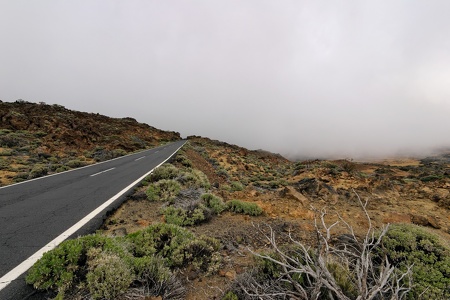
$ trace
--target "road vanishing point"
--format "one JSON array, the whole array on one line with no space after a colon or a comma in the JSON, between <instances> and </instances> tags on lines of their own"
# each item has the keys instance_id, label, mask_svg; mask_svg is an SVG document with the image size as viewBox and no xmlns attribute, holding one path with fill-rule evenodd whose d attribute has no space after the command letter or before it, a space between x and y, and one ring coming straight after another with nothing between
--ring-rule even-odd
<instances>
[{"instance_id":1,"label":"road vanishing point","mask_svg":"<svg viewBox=\"0 0 450 300\"><path fill-rule=\"evenodd\" d=\"M24 273L47 251L51 250L67 238L73 237L94 232L103 222L106 212L118 206L128 193L156 168L168 160L185 144L184 140L88 166L7 186L0 188L0 299L25 299L30 292L30 287L25 286Z\"/></svg>"}]
</instances>

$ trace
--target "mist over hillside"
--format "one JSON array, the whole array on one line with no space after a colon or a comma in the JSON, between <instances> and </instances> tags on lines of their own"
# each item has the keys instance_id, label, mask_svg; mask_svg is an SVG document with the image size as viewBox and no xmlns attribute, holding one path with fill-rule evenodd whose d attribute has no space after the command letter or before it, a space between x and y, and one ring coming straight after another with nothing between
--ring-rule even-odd
<instances>
[{"instance_id":1,"label":"mist over hillside","mask_svg":"<svg viewBox=\"0 0 450 300\"><path fill-rule=\"evenodd\" d=\"M161 1L44 1L48 3L18 1L3 1L0 5L0 31L2 38L0 53L0 88L2 100L12 102L21 98L28 101L62 105L71 109L103 114L117 118L130 117L159 128L180 132L182 136L195 135L205 136L254 149L264 149L291 157L346 157L355 159L404 155L426 155L438 147L450 147L450 45L447 38L450 34L450 1L382 1L337 3L320 1L290 1L281 3L263 0L233 1L192 1L172 3Z\"/></svg>"}]
</instances>

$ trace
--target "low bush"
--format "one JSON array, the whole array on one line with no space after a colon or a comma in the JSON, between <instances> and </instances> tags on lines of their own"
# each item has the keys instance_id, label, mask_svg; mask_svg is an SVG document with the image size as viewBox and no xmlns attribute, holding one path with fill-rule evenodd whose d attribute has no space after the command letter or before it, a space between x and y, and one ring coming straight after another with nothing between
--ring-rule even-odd
<instances>
[{"instance_id":1,"label":"low bush","mask_svg":"<svg viewBox=\"0 0 450 300\"><path fill-rule=\"evenodd\" d=\"M187 230L179 226L172 224L155 224L139 232L128 235L127 238L133 244L134 248L133 252L135 257L139 257L155 255L163 260L167 266L172 268L177 267L182 267L191 262L195 262L196 264L201 266L203 270L214 269L218 262L219 257L217 252L220 245L218 241L212 238L202 237L196 238L194 234Z\"/></svg>"},{"instance_id":2,"label":"low bush","mask_svg":"<svg viewBox=\"0 0 450 300\"><path fill-rule=\"evenodd\" d=\"M126 151L123 149L115 149L111 151L112 153L112 157L115 158L127 155L127 151Z\"/></svg>"},{"instance_id":3,"label":"low bush","mask_svg":"<svg viewBox=\"0 0 450 300\"><path fill-rule=\"evenodd\" d=\"M129 254L120 239L112 239L97 235L89 235L78 239L64 241L57 247L51 251L45 253L42 258L37 261L30 269L26 278L26 282L33 285L36 289L43 290L57 290L62 296L68 288L72 286L73 282L82 279L79 277L86 273L86 262L88 250L94 247L117 254L121 257L125 257Z\"/></svg>"},{"instance_id":4,"label":"low bush","mask_svg":"<svg viewBox=\"0 0 450 300\"><path fill-rule=\"evenodd\" d=\"M63 172L69 170L70 168L66 166L60 166L56 168L55 171L57 173Z\"/></svg>"},{"instance_id":5,"label":"low bush","mask_svg":"<svg viewBox=\"0 0 450 300\"><path fill-rule=\"evenodd\" d=\"M210 188L210 184L208 179L206 175L202 172L198 170L194 169L188 169L182 173L178 178L178 180L184 187L189 188L201 188L208 189Z\"/></svg>"},{"instance_id":6,"label":"low bush","mask_svg":"<svg viewBox=\"0 0 450 300\"><path fill-rule=\"evenodd\" d=\"M256 216L261 215L263 211L261 207L260 207L255 203L242 201L240 200L231 200L226 203L228 209L233 212L238 213L246 214L247 215Z\"/></svg>"},{"instance_id":7,"label":"low bush","mask_svg":"<svg viewBox=\"0 0 450 300\"><path fill-rule=\"evenodd\" d=\"M207 215L209 214L208 209L203 205L198 205L189 210L179 207L170 206L163 209L162 212L165 217L165 221L170 224L174 224L180 226L191 226L199 224L203 222L207 219Z\"/></svg>"},{"instance_id":8,"label":"low bush","mask_svg":"<svg viewBox=\"0 0 450 300\"><path fill-rule=\"evenodd\" d=\"M239 300L238 296L233 292L232 291L228 291L222 298L222 300Z\"/></svg>"},{"instance_id":9,"label":"low bush","mask_svg":"<svg viewBox=\"0 0 450 300\"><path fill-rule=\"evenodd\" d=\"M237 181L234 181L230 183L231 190L234 192L235 191L242 191L244 188L243 184L241 182Z\"/></svg>"},{"instance_id":10,"label":"low bush","mask_svg":"<svg viewBox=\"0 0 450 300\"><path fill-rule=\"evenodd\" d=\"M144 284L152 283L165 282L170 278L172 274L169 268L165 265L163 260L156 256L144 256L142 257L136 257L133 261L133 266L136 276L136 280Z\"/></svg>"},{"instance_id":11,"label":"low bush","mask_svg":"<svg viewBox=\"0 0 450 300\"><path fill-rule=\"evenodd\" d=\"M48 289L58 290L58 292L63 294L65 290L71 286L80 268L80 261L84 251L83 242L80 238L75 240L69 240L64 242L59 246L51 251L45 253L42 258L37 261L30 269L26 278L26 282L29 284L33 284L34 288L41 290L50 290Z\"/></svg>"},{"instance_id":12,"label":"low bush","mask_svg":"<svg viewBox=\"0 0 450 300\"><path fill-rule=\"evenodd\" d=\"M229 178L230 177L227 171L222 167L218 167L216 170L216 174L220 176L225 178Z\"/></svg>"},{"instance_id":13,"label":"low bush","mask_svg":"<svg viewBox=\"0 0 450 300\"><path fill-rule=\"evenodd\" d=\"M29 178L36 178L44 176L48 174L48 169L46 166L42 165L37 165L33 167L31 171L30 170Z\"/></svg>"},{"instance_id":14,"label":"low bush","mask_svg":"<svg viewBox=\"0 0 450 300\"><path fill-rule=\"evenodd\" d=\"M14 182L21 182L27 180L29 176L29 174L25 172L21 172L17 174L13 177Z\"/></svg>"},{"instance_id":15,"label":"low bush","mask_svg":"<svg viewBox=\"0 0 450 300\"><path fill-rule=\"evenodd\" d=\"M158 295L170 295L172 288L175 294L184 292L173 275L171 269L184 267L191 263L196 269L209 273L217 271L220 264L220 256L218 252L220 244L217 240L205 237L197 237L192 233L178 226L169 224L157 224L122 238L114 238L97 235L91 235L72 240L67 240L54 249L44 254L30 269L26 277L26 282L41 290L52 290L58 292L57 299L62 299L67 290L79 283L81 288L88 288L91 299L115 299L133 285L143 285L145 291L143 297L148 296L150 290Z\"/></svg>"},{"instance_id":16,"label":"low bush","mask_svg":"<svg viewBox=\"0 0 450 300\"><path fill-rule=\"evenodd\" d=\"M180 172L174 165L170 164L163 164L163 165L153 171L149 176L148 181L152 181L155 182L164 179L175 179L179 176Z\"/></svg>"},{"instance_id":17,"label":"low bush","mask_svg":"<svg viewBox=\"0 0 450 300\"><path fill-rule=\"evenodd\" d=\"M76 168L81 167L86 165L86 163L82 161L78 160L71 160L67 162L66 161L65 166L66 166L70 168Z\"/></svg>"},{"instance_id":18,"label":"low bush","mask_svg":"<svg viewBox=\"0 0 450 300\"><path fill-rule=\"evenodd\" d=\"M166 201L173 202L179 193L181 189L181 185L177 181L170 179L164 179L152 184L147 188L146 193L147 196L150 201Z\"/></svg>"},{"instance_id":19,"label":"low bush","mask_svg":"<svg viewBox=\"0 0 450 300\"><path fill-rule=\"evenodd\" d=\"M115 299L127 290L134 279L134 275L128 264L120 257L116 254L103 251L97 248L92 248L87 252L89 271L86 276L87 284L91 295L93 299Z\"/></svg>"},{"instance_id":20,"label":"low bush","mask_svg":"<svg viewBox=\"0 0 450 300\"><path fill-rule=\"evenodd\" d=\"M405 270L409 265L413 264L412 270L413 282L413 286L407 297L409 299L450 299L450 249L445 247L440 241L438 237L428 232L419 226L407 224L397 224L391 225L383 240L383 248L388 258L395 266L401 270Z\"/></svg>"},{"instance_id":21,"label":"low bush","mask_svg":"<svg viewBox=\"0 0 450 300\"><path fill-rule=\"evenodd\" d=\"M219 197L209 193L208 193L201 195L201 199L205 204L206 206L212 210L215 214L219 214L225 210L227 209L227 205L223 202L222 198Z\"/></svg>"},{"instance_id":22,"label":"low bush","mask_svg":"<svg viewBox=\"0 0 450 300\"><path fill-rule=\"evenodd\" d=\"M187 158L185 154L177 154L176 158L176 162L180 163L182 166L190 168L192 167L192 162Z\"/></svg>"}]
</instances>

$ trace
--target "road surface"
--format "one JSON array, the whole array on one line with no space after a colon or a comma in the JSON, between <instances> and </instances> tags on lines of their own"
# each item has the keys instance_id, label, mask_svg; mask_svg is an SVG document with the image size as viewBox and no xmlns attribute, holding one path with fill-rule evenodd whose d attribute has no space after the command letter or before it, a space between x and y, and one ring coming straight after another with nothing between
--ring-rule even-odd
<instances>
[{"instance_id":1,"label":"road surface","mask_svg":"<svg viewBox=\"0 0 450 300\"><path fill-rule=\"evenodd\" d=\"M70 171L0 188L0 299L22 299L25 295L18 295L19 285L24 285L23 275L17 279L43 252L47 251L68 237L81 235L94 231L102 223L105 213L112 208L117 206L120 199L156 167L170 158L186 141L178 141L167 145Z\"/></svg>"}]
</instances>

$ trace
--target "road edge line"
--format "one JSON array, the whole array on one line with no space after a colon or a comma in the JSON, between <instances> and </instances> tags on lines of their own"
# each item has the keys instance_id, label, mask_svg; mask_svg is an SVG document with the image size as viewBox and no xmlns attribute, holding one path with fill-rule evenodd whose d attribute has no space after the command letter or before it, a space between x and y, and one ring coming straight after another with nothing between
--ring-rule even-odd
<instances>
[{"instance_id":1,"label":"road edge line","mask_svg":"<svg viewBox=\"0 0 450 300\"><path fill-rule=\"evenodd\" d=\"M178 148L165 160L148 172L126 187L101 205L71 227L33 254L28 258L10 271L0 278L0 291L2 290L12 282L28 270L36 261L42 257L44 253L53 249L81 228L86 224L107 207L141 181L155 170L165 163L185 145L186 141Z\"/></svg>"}]
</instances>

